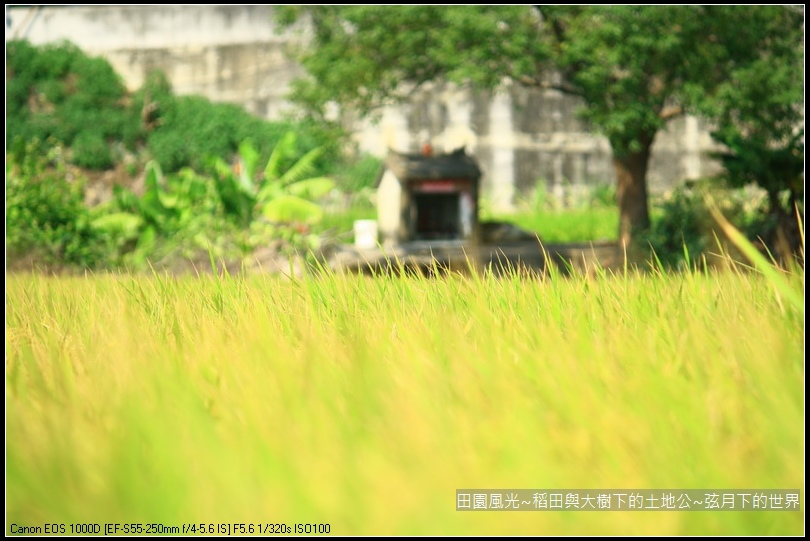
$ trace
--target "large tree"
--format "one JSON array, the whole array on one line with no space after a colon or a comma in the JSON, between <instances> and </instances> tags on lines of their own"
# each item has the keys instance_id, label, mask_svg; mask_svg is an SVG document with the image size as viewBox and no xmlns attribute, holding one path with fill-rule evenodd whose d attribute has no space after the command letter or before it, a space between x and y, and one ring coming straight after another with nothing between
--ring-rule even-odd
<instances>
[{"instance_id":1,"label":"large tree","mask_svg":"<svg viewBox=\"0 0 810 541\"><path fill-rule=\"evenodd\" d=\"M335 101L345 109L367 114L384 103L407 99L409 93L424 83L443 80L491 90L506 81L541 88L552 88L582 98L582 114L611 144L617 183L621 241L627 245L649 226L647 175L651 147L658 131L673 117L696 110L698 104L710 104L710 98L736 72L766 56L780 63L780 47L803 26L803 11L778 6L309 6L281 8L280 22L286 25L306 15L312 32L310 44L299 59L310 76L295 83L295 97L313 111L324 113L326 104Z\"/></svg>"},{"instance_id":2,"label":"large tree","mask_svg":"<svg viewBox=\"0 0 810 541\"><path fill-rule=\"evenodd\" d=\"M732 186L759 185L768 195L768 224L758 232L779 258L785 261L801 253L803 246L797 213L803 214L804 186L804 27L794 22L803 16L803 5L773 10L771 19L757 25L746 25L748 35L736 47L755 47L758 41L767 44L753 60L736 66L707 93L695 100L697 109L716 123L712 136L726 148L717 154L727 170L726 178ZM729 26L738 21L728 21ZM727 30L733 34L734 27Z\"/></svg>"}]
</instances>

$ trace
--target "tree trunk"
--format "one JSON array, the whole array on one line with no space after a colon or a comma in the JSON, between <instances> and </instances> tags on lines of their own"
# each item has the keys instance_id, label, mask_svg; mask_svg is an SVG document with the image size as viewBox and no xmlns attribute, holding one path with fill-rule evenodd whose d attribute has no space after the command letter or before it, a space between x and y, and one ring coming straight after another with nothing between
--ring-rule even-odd
<instances>
[{"instance_id":1,"label":"tree trunk","mask_svg":"<svg viewBox=\"0 0 810 541\"><path fill-rule=\"evenodd\" d=\"M647 183L646 179L650 154L651 138L649 143L645 143L641 151L624 153L614 157L613 161L617 180L617 196L620 218L619 243L625 249L629 248L638 238L638 234L648 229L650 225L648 204Z\"/></svg>"},{"instance_id":2,"label":"tree trunk","mask_svg":"<svg viewBox=\"0 0 810 541\"><path fill-rule=\"evenodd\" d=\"M774 217L776 228L767 244L770 244L769 249L779 264L786 265L791 261L802 263L801 259L802 245L801 231L795 211L798 200L796 195L791 190L788 209L784 208L781 202L777 191L769 191L770 215Z\"/></svg>"}]
</instances>

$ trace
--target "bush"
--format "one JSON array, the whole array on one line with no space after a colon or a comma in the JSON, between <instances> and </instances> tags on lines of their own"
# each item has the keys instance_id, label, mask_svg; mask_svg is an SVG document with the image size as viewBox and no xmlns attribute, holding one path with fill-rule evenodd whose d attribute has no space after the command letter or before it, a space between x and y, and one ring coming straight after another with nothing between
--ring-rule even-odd
<instances>
[{"instance_id":1,"label":"bush","mask_svg":"<svg viewBox=\"0 0 810 541\"><path fill-rule=\"evenodd\" d=\"M214 103L201 96L181 96L172 98L164 98L160 105L160 123L147 135L147 146L152 156L167 174L176 172L185 167L203 171L209 158L218 158L229 161L238 153L239 145L246 140L252 140L256 145L262 160L266 160L285 133L293 131L297 134L295 151L284 159L290 165L312 148L321 147L325 150L314 165L317 174L323 175L334 169L335 157L334 145L324 145L320 143L325 136L315 125L305 123L271 122L255 117L236 104Z\"/></svg>"},{"instance_id":2,"label":"bush","mask_svg":"<svg viewBox=\"0 0 810 541\"><path fill-rule=\"evenodd\" d=\"M123 265L137 267L148 261L185 257L210 249L216 257L243 255L257 246L290 234L286 244L309 244L309 223L302 233L293 226L268 225L257 219L236 221L215 180L201 174L213 160L220 160L225 171L240 182L245 180L234 169L242 142L253 141L258 162L265 164L286 133L294 133L273 162L276 173L299 177L304 170L312 182L295 184L298 191L324 185L324 177L343 162L333 127L303 119L272 123L255 117L236 104L214 103L200 96L174 96L168 79L160 70L150 73L141 89L128 95L121 80L104 59L87 57L76 45L66 42L37 47L23 40L7 42L7 245L10 256L31 258L49 265L91 267ZM146 168L149 187L141 198L125 187L115 186L113 200L89 210L84 204L84 182L68 164L94 170L109 169L126 157L125 149L138 154L137 163L128 162L128 170L136 170L153 158L155 165ZM262 194L264 213L315 211L292 197L312 194L292 193L270 208L267 194ZM373 182L365 172L361 184ZM365 171L368 161L358 166Z\"/></svg>"},{"instance_id":3,"label":"bush","mask_svg":"<svg viewBox=\"0 0 810 541\"><path fill-rule=\"evenodd\" d=\"M168 174L186 167L202 170L209 156L229 161L237 154L239 144L247 138L255 142L264 160L286 132L295 131L298 137L296 155L288 157L290 165L312 148L322 148L323 152L315 165L317 175L325 175L334 171L342 156L333 127L302 119L279 122L269 122L254 116L238 105L212 102L201 96L174 96L168 79L159 69L150 73L141 89L129 96L120 77L106 60L87 56L70 41L35 47L23 39L7 42L7 151L14 145L23 145L34 138L44 141L53 138L72 150L72 162L84 168L99 170L110 168L119 157L113 149L119 146L133 152L144 146Z\"/></svg>"},{"instance_id":4,"label":"bush","mask_svg":"<svg viewBox=\"0 0 810 541\"><path fill-rule=\"evenodd\" d=\"M114 165L113 155L109 145L105 141L99 133L87 132L82 132L75 138L71 149L73 154L72 162L78 166L94 170L102 170L110 168Z\"/></svg>"},{"instance_id":5,"label":"bush","mask_svg":"<svg viewBox=\"0 0 810 541\"><path fill-rule=\"evenodd\" d=\"M364 155L355 162L349 165L341 172L336 175L337 183L338 187L344 192L357 193L373 188L381 169L383 161L371 155Z\"/></svg>"},{"instance_id":6,"label":"bush","mask_svg":"<svg viewBox=\"0 0 810 541\"><path fill-rule=\"evenodd\" d=\"M657 258L666 268L681 269L687 265L687 252L689 260L696 262L713 253L717 253L719 248L717 243L722 234L716 230L714 221L705 203L704 194L711 193L724 216L739 229L749 236L757 236L757 231L764 223L766 212L766 200L764 194L751 187L740 189L729 188L716 180L707 180L686 182L672 191L655 204L651 226L645 239Z\"/></svg>"},{"instance_id":7,"label":"bush","mask_svg":"<svg viewBox=\"0 0 810 541\"><path fill-rule=\"evenodd\" d=\"M35 139L7 162L6 203L6 242L9 259L25 257L49 266L69 266L85 268L95 268L104 266L110 261L112 241L109 237L95 230L91 225L91 217L84 203L83 179L79 177L71 178L71 174L66 170L60 146L55 145L49 151Z\"/></svg>"},{"instance_id":8,"label":"bush","mask_svg":"<svg viewBox=\"0 0 810 541\"><path fill-rule=\"evenodd\" d=\"M52 138L71 148L77 141L81 148L74 152L78 165L93 169L107 169L112 163L111 153L100 148L122 140L124 134L132 132L134 119L128 114L124 101L126 90L120 77L104 59L89 57L72 43L62 42L35 47L23 39L7 42L7 144L22 144L35 138L42 142Z\"/></svg>"}]
</instances>

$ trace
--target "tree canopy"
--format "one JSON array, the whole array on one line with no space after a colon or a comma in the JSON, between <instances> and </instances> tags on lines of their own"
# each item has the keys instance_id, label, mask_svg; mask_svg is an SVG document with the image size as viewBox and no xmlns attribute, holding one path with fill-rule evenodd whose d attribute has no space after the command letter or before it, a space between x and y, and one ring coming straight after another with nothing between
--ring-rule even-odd
<instances>
[{"instance_id":1,"label":"tree canopy","mask_svg":"<svg viewBox=\"0 0 810 541\"><path fill-rule=\"evenodd\" d=\"M792 213L804 192L804 67L803 26L792 24L801 11L798 7L771 10L773 16L759 25L745 25L753 39L743 41L738 47L753 46L758 42L766 44L750 62L736 67L713 88L714 92L701 97L697 104L698 111L713 119L716 127L712 135L728 149L718 154L726 167L728 180L736 187L754 182L768 192L773 214ZM790 196L784 205L779 194L786 190Z\"/></svg>"},{"instance_id":2,"label":"tree canopy","mask_svg":"<svg viewBox=\"0 0 810 541\"><path fill-rule=\"evenodd\" d=\"M562 91L582 98L582 114L610 143L613 151L620 216L620 239L627 245L649 225L646 178L651 146L658 131L673 117L686 113L701 114L716 122L736 125L736 135L748 137L754 124L765 139L780 136L800 119L795 113L803 99L803 39L803 8L778 6L297 6L280 8L279 21L286 25L306 15L311 23L312 41L299 58L309 76L294 83L294 98L321 115L331 100L366 115L381 105L403 99L425 82L445 80L478 88L494 88L505 82Z\"/></svg>"}]
</instances>

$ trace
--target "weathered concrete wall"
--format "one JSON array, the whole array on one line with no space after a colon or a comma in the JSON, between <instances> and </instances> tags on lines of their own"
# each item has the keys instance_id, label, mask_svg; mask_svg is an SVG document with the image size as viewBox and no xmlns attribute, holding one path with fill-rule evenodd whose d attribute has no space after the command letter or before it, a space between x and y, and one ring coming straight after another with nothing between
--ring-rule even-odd
<instances>
[{"instance_id":1,"label":"weathered concrete wall","mask_svg":"<svg viewBox=\"0 0 810 541\"><path fill-rule=\"evenodd\" d=\"M6 39L25 38L38 45L67 38L89 53L107 58L131 90L138 89L151 69L163 69L178 94L200 94L212 100L238 103L262 118L277 119L292 107L285 97L291 81L304 71L285 54L288 47L307 39L304 26L279 34L273 24L273 6L259 5L134 6L7 8ZM448 86L437 86L420 91L408 105L384 111L379 122L359 121L354 132L359 149L383 157L389 147L399 151L417 151L426 135L437 150L450 150L465 144L483 168L482 193L495 209L511 209L518 196L528 194L539 182L557 196L575 194L579 188L615 181L609 144L575 116L579 101L563 94L510 87L496 94L472 93ZM706 157L706 151L715 147L699 120L689 117L674 121L654 141L649 181L651 192L663 191L681 180L715 172L718 165Z\"/></svg>"},{"instance_id":2,"label":"weathered concrete wall","mask_svg":"<svg viewBox=\"0 0 810 541\"><path fill-rule=\"evenodd\" d=\"M88 53L106 58L120 75L130 90L140 88L150 71L160 69L164 71L178 94L200 94L212 100L239 103L249 111L265 118L277 118L291 106L284 98L290 82L303 73L302 68L285 54L285 48L299 40L298 28L283 34L278 33L274 27L272 6L262 5L185 6L181 5L151 6L133 6L33 7L8 9L12 26L6 30L6 39L25 38L37 45L65 39L71 41Z\"/></svg>"},{"instance_id":3,"label":"weathered concrete wall","mask_svg":"<svg viewBox=\"0 0 810 541\"><path fill-rule=\"evenodd\" d=\"M449 151L464 145L481 163L483 171L483 192L495 209L508 208L518 197L527 195L539 184L560 199L571 199L597 185L615 183L610 144L604 137L598 136L576 115L581 103L576 99L556 92L512 87L493 95L463 91L453 88L432 87L416 94L410 103L396 109L386 109L381 122L382 134L369 122L361 133L361 147L381 156L388 147L418 152L422 137L428 136L438 151ZM720 165L708 158L707 151L718 148L699 119L689 116L671 121L667 128L658 133L653 146L648 181L651 192L663 192L684 179L695 178L718 171Z\"/></svg>"}]
</instances>

